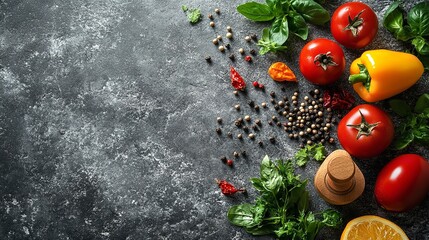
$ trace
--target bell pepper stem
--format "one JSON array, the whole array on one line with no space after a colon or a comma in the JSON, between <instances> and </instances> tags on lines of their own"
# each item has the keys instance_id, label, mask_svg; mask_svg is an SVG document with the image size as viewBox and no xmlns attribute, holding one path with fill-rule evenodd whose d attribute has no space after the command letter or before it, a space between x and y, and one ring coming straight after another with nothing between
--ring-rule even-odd
<instances>
[{"instance_id":1,"label":"bell pepper stem","mask_svg":"<svg viewBox=\"0 0 429 240\"><path fill-rule=\"evenodd\" d=\"M356 74L350 75L348 80L353 86L353 84L361 82L365 87L369 92L369 90L371 81L371 77L366 67L362 64L358 64L358 65L360 72Z\"/></svg>"},{"instance_id":2,"label":"bell pepper stem","mask_svg":"<svg viewBox=\"0 0 429 240\"><path fill-rule=\"evenodd\" d=\"M353 84L361 82L364 83L364 84L368 82L368 75L364 73L360 73L358 74L354 74L349 76L349 81L352 85Z\"/></svg>"}]
</instances>

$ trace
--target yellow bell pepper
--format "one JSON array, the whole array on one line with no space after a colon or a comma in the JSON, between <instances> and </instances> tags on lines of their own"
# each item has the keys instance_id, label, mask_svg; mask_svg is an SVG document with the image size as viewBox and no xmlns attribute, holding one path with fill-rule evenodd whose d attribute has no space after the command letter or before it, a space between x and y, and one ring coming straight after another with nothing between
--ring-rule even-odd
<instances>
[{"instance_id":1,"label":"yellow bell pepper","mask_svg":"<svg viewBox=\"0 0 429 240\"><path fill-rule=\"evenodd\" d=\"M417 57L409 53L380 49L365 51L360 57L353 61L350 67L350 74L349 81L358 95L364 100L368 102L377 102L389 98L402 92L414 85L420 78L424 71L423 65Z\"/></svg>"}]
</instances>

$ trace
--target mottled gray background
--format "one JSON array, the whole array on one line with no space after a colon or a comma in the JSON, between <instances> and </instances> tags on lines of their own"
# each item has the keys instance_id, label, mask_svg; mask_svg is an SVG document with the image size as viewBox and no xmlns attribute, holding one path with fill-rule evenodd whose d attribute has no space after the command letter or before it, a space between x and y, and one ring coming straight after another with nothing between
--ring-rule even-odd
<instances>
[{"instance_id":1,"label":"mottled gray background","mask_svg":"<svg viewBox=\"0 0 429 240\"><path fill-rule=\"evenodd\" d=\"M259 33L267 24L248 21L235 11L236 6L246 1L136 0L0 0L0 239L255 239L242 230L229 224L226 217L227 209L234 204L252 201L256 195L250 185L249 178L258 176L259 162L266 153L272 158L291 158L298 149L298 143L290 140L281 129L267 126L266 121L274 112L272 108L255 113L245 104L250 98L258 103L269 100L268 92L274 91L281 95L289 95L297 89L304 94L315 87L303 79L298 67L298 55L305 41L291 39L288 52L278 55L256 56L250 65L237 55L237 61L233 63L210 42L218 34L225 34L227 25L232 26L234 34L231 51L237 53L238 48L257 49L256 44L244 42L244 35ZM366 176L366 189L362 197L350 205L335 208L343 214L345 222L341 229L321 231L318 239L337 239L348 220L366 214L374 214L388 218L400 225L412 239L428 239L429 199L412 211L399 214L389 213L378 207L373 196L373 186L378 172L387 161L400 153L389 150L379 158L367 161L355 160ZM242 143L235 139L234 119L246 114L263 119L264 126L256 138L266 142L264 149L246 139ZM266 92L256 91L251 86L247 94L234 97L229 81L229 65L235 66L247 81L258 80L266 85ZM278 60L286 62L297 74L299 83L276 84L265 74L269 65ZM306 168L296 170L310 180L311 208L316 211L331 207L318 197L311 182L320 163L310 162ZM215 183L214 178L226 179L249 190L248 196L224 197ZM365 49L386 48L401 50L408 46L396 41L381 27L377 39ZM400 96L412 101L420 94L429 91L427 73L417 84ZM201 8L204 18L197 25L190 25L181 9L182 5ZM232 158L232 152L246 150L249 157L237 159L232 170L218 159L224 155ZM323 27L310 26L309 40L319 37L331 38L327 24ZM391 1L364 1L374 8L380 20ZM428 148L415 146L407 150L429 158ZM223 136L216 136L216 117L223 117ZM346 51L348 64L366 49ZM342 1L329 1L326 7L331 13ZM212 29L206 16L210 13L215 15L216 28ZM345 74L338 84L350 90ZM271 135L277 135L277 143L273 145L266 140ZM213 63L209 65L204 60L205 55L212 55ZM232 107L239 102L243 106L240 114ZM225 138L226 131L234 132L234 139ZM327 146L330 152L340 145L335 144ZM220 15L213 14L216 7L222 11ZM383 102L377 104L388 110ZM279 91L283 85L287 92Z\"/></svg>"}]
</instances>

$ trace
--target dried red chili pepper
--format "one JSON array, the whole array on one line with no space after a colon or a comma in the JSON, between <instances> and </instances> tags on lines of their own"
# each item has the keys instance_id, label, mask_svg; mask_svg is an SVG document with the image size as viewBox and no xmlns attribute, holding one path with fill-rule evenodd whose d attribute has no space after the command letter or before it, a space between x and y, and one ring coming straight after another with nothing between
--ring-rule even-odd
<instances>
[{"instance_id":1,"label":"dried red chili pepper","mask_svg":"<svg viewBox=\"0 0 429 240\"><path fill-rule=\"evenodd\" d=\"M238 192L244 192L247 190L243 189L245 188L237 189L231 184L225 180L221 180L215 179L218 185L221 190L221 192L225 195L229 196L234 194Z\"/></svg>"},{"instance_id":2,"label":"dried red chili pepper","mask_svg":"<svg viewBox=\"0 0 429 240\"><path fill-rule=\"evenodd\" d=\"M341 110L345 110L350 109L353 105L355 101L355 99L351 93L344 89L339 89L341 90L326 90L324 93L323 97L324 103L324 107L329 108Z\"/></svg>"},{"instance_id":3,"label":"dried red chili pepper","mask_svg":"<svg viewBox=\"0 0 429 240\"><path fill-rule=\"evenodd\" d=\"M245 81L244 80L238 72L231 66L230 69L230 77L232 86L236 89L241 91L245 89L246 85Z\"/></svg>"}]
</instances>

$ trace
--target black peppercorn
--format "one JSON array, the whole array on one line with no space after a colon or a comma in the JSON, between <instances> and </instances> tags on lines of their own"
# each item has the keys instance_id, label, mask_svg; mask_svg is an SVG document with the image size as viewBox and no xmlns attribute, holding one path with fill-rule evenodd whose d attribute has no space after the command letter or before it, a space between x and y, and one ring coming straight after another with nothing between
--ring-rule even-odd
<instances>
[{"instance_id":1,"label":"black peppercorn","mask_svg":"<svg viewBox=\"0 0 429 240\"><path fill-rule=\"evenodd\" d=\"M231 46L228 42L225 46L226 49L230 49Z\"/></svg>"},{"instance_id":2,"label":"black peppercorn","mask_svg":"<svg viewBox=\"0 0 429 240\"><path fill-rule=\"evenodd\" d=\"M227 158L226 156L222 156L221 159L221 160L224 164L225 162L226 164Z\"/></svg>"},{"instance_id":3,"label":"black peppercorn","mask_svg":"<svg viewBox=\"0 0 429 240\"><path fill-rule=\"evenodd\" d=\"M258 144L261 148L263 146L263 142L261 141L259 141Z\"/></svg>"},{"instance_id":4,"label":"black peppercorn","mask_svg":"<svg viewBox=\"0 0 429 240\"><path fill-rule=\"evenodd\" d=\"M258 110L260 109L258 105L255 105L254 108L256 111L260 111Z\"/></svg>"},{"instance_id":5,"label":"black peppercorn","mask_svg":"<svg viewBox=\"0 0 429 240\"><path fill-rule=\"evenodd\" d=\"M275 137L271 136L269 139L269 140L271 143L275 143L276 141Z\"/></svg>"},{"instance_id":6,"label":"black peppercorn","mask_svg":"<svg viewBox=\"0 0 429 240\"><path fill-rule=\"evenodd\" d=\"M274 99L270 99L270 101L272 104L276 104L276 100Z\"/></svg>"},{"instance_id":7,"label":"black peppercorn","mask_svg":"<svg viewBox=\"0 0 429 240\"><path fill-rule=\"evenodd\" d=\"M232 133L230 132L228 132L227 135L229 138L232 138Z\"/></svg>"},{"instance_id":8,"label":"black peppercorn","mask_svg":"<svg viewBox=\"0 0 429 240\"><path fill-rule=\"evenodd\" d=\"M219 128L216 128L216 132L217 134L221 134L222 132L223 131Z\"/></svg>"},{"instance_id":9,"label":"black peppercorn","mask_svg":"<svg viewBox=\"0 0 429 240\"><path fill-rule=\"evenodd\" d=\"M246 151L242 151L241 154L244 158L245 157L247 156L247 152Z\"/></svg>"},{"instance_id":10,"label":"black peppercorn","mask_svg":"<svg viewBox=\"0 0 429 240\"><path fill-rule=\"evenodd\" d=\"M276 95L274 91L272 91L271 93L270 91L270 96L274 98Z\"/></svg>"},{"instance_id":11,"label":"black peppercorn","mask_svg":"<svg viewBox=\"0 0 429 240\"><path fill-rule=\"evenodd\" d=\"M259 129L257 125L253 125L252 128L254 131L258 131Z\"/></svg>"},{"instance_id":12,"label":"black peppercorn","mask_svg":"<svg viewBox=\"0 0 429 240\"><path fill-rule=\"evenodd\" d=\"M248 101L248 103L250 107L254 107L255 103L253 100L249 100L251 101Z\"/></svg>"},{"instance_id":13,"label":"black peppercorn","mask_svg":"<svg viewBox=\"0 0 429 240\"><path fill-rule=\"evenodd\" d=\"M235 56L236 55L232 54L230 56L229 54L229 58L231 61L235 61Z\"/></svg>"},{"instance_id":14,"label":"black peppercorn","mask_svg":"<svg viewBox=\"0 0 429 240\"><path fill-rule=\"evenodd\" d=\"M235 124L237 127L241 127L242 123L241 121L237 120L236 119Z\"/></svg>"},{"instance_id":15,"label":"black peppercorn","mask_svg":"<svg viewBox=\"0 0 429 240\"><path fill-rule=\"evenodd\" d=\"M235 158L239 157L239 153L235 151L236 152L233 152L234 157L237 157Z\"/></svg>"},{"instance_id":16,"label":"black peppercorn","mask_svg":"<svg viewBox=\"0 0 429 240\"><path fill-rule=\"evenodd\" d=\"M272 120L275 122L279 121L277 120L279 119L275 116L272 116Z\"/></svg>"},{"instance_id":17,"label":"black peppercorn","mask_svg":"<svg viewBox=\"0 0 429 240\"><path fill-rule=\"evenodd\" d=\"M250 52L251 55L256 55L256 50L255 49L251 49Z\"/></svg>"},{"instance_id":18,"label":"black peppercorn","mask_svg":"<svg viewBox=\"0 0 429 240\"><path fill-rule=\"evenodd\" d=\"M247 133L249 130L250 129L246 126L245 126L242 128L243 130L244 131Z\"/></svg>"},{"instance_id":19,"label":"black peppercorn","mask_svg":"<svg viewBox=\"0 0 429 240\"><path fill-rule=\"evenodd\" d=\"M253 34L250 36L252 40L256 41L257 39L257 35L255 34Z\"/></svg>"},{"instance_id":20,"label":"black peppercorn","mask_svg":"<svg viewBox=\"0 0 429 240\"><path fill-rule=\"evenodd\" d=\"M276 124L279 128L280 127L282 126L281 122L277 122Z\"/></svg>"},{"instance_id":21,"label":"black peppercorn","mask_svg":"<svg viewBox=\"0 0 429 240\"><path fill-rule=\"evenodd\" d=\"M272 121L268 121L268 124L272 126L273 124L273 122Z\"/></svg>"},{"instance_id":22,"label":"black peppercorn","mask_svg":"<svg viewBox=\"0 0 429 240\"><path fill-rule=\"evenodd\" d=\"M286 90L286 88L285 87L281 87L281 91L285 92Z\"/></svg>"},{"instance_id":23,"label":"black peppercorn","mask_svg":"<svg viewBox=\"0 0 429 240\"><path fill-rule=\"evenodd\" d=\"M279 110L279 105L275 104L274 107L275 110Z\"/></svg>"},{"instance_id":24,"label":"black peppercorn","mask_svg":"<svg viewBox=\"0 0 429 240\"><path fill-rule=\"evenodd\" d=\"M212 61L211 57L210 56L206 56L205 58L206 62L211 63Z\"/></svg>"},{"instance_id":25,"label":"black peppercorn","mask_svg":"<svg viewBox=\"0 0 429 240\"><path fill-rule=\"evenodd\" d=\"M257 119L255 120L255 124L257 124L259 126L261 126L261 120Z\"/></svg>"},{"instance_id":26,"label":"black peppercorn","mask_svg":"<svg viewBox=\"0 0 429 240\"><path fill-rule=\"evenodd\" d=\"M219 117L218 116L217 121L220 125L222 123L222 119L223 118Z\"/></svg>"}]
</instances>

